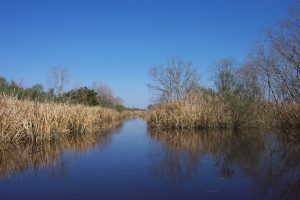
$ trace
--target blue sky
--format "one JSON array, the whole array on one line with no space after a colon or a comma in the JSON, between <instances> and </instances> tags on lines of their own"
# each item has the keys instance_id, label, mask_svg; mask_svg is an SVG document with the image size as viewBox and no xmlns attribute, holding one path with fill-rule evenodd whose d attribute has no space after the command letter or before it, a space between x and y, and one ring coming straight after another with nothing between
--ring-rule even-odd
<instances>
[{"instance_id":1,"label":"blue sky","mask_svg":"<svg viewBox=\"0 0 300 200\"><path fill-rule=\"evenodd\" d=\"M93 81L100 81L105 83L113 89L115 95L119 96L123 99L126 106L147 107L151 96L146 86L149 82L148 71L152 65L163 63L168 56L177 55L187 60L191 60L202 77L202 85L210 85L210 66L214 61L226 57L234 57L241 61L245 58L249 51L262 36L265 29L278 23L287 16L287 9L293 4L293 0L201 0L195 1L183 0L179 1L173 0L125 0L119 1L109 0L105 1L87 0L76 1L54 0L0 0L0 75L10 79L21 81L27 86L37 83L47 84L47 74L52 67L67 67L72 78L70 87L85 85L90 86Z\"/></svg>"}]
</instances>

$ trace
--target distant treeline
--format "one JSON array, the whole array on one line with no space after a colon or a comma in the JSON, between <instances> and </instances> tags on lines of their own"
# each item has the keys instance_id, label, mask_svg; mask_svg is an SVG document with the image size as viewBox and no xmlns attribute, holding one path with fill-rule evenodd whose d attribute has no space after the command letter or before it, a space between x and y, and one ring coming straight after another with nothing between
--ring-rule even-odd
<instances>
[{"instance_id":1,"label":"distant treeline","mask_svg":"<svg viewBox=\"0 0 300 200\"><path fill-rule=\"evenodd\" d=\"M24 100L30 100L40 102L51 102L71 104L80 104L90 106L98 106L116 109L116 110L120 111L127 110L140 110L136 108L126 108L124 105L123 107L121 98L113 96L112 91L109 87L103 84L94 84L94 86L90 88L85 86L74 89L64 92L63 89L64 83L57 82L52 88L46 90L42 84L36 84L30 87L24 87L20 84L15 81L7 81L4 77L0 77L0 94L5 95L16 97L17 99ZM54 71L58 72L59 68Z\"/></svg>"}]
</instances>

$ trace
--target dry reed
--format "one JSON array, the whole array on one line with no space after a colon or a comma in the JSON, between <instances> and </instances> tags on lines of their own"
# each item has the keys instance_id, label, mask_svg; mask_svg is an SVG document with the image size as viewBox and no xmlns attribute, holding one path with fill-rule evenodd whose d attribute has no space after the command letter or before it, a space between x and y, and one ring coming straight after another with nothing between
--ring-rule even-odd
<instances>
[{"instance_id":1,"label":"dry reed","mask_svg":"<svg viewBox=\"0 0 300 200\"><path fill-rule=\"evenodd\" d=\"M119 112L111 109L98 107L89 107L81 105L71 105L51 103L38 103L38 102L18 100L15 98L7 96L0 96L0 141L7 141L30 140L35 141L43 139L44 140L48 140L60 137L63 135L83 134L89 132L97 131L101 128L104 128L115 122L117 122L125 118L125 117L133 115L132 112Z\"/></svg>"},{"instance_id":2,"label":"dry reed","mask_svg":"<svg viewBox=\"0 0 300 200\"><path fill-rule=\"evenodd\" d=\"M278 124L280 126L289 129L300 129L300 104L298 103L292 102L294 103L285 104L280 107L278 113L277 112Z\"/></svg>"},{"instance_id":3,"label":"dry reed","mask_svg":"<svg viewBox=\"0 0 300 200\"><path fill-rule=\"evenodd\" d=\"M149 126L168 128L229 128L252 127L281 127L295 129L300 129L300 103L291 103L278 106L264 102L251 102L247 104L241 100L231 104L221 96L205 96L198 94L189 96L184 99L170 102L162 103L155 106L147 111L145 118Z\"/></svg>"},{"instance_id":4,"label":"dry reed","mask_svg":"<svg viewBox=\"0 0 300 200\"><path fill-rule=\"evenodd\" d=\"M242 127L253 127L257 125L262 123L263 119L259 115L262 110L249 106L249 108L243 110L233 109L229 109L230 106L228 104L221 96L204 96L198 94L192 95L184 99L171 102L162 103L155 106L148 111L145 116L147 122L149 126L155 126L167 128L228 128L237 126Z\"/></svg>"}]
</instances>

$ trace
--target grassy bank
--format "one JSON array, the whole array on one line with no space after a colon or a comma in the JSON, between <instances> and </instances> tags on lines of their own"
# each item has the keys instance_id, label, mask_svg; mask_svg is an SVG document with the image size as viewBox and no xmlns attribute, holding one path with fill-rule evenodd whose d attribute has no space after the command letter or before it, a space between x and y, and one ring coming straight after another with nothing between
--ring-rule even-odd
<instances>
[{"instance_id":1,"label":"grassy bank","mask_svg":"<svg viewBox=\"0 0 300 200\"><path fill-rule=\"evenodd\" d=\"M229 98L225 99L221 96L215 95L216 96L210 95L205 97L201 95L193 95L181 100L170 102L161 103L148 110L145 117L149 126L153 126L167 128L232 128L255 127L269 127L273 126L285 128L299 129L300 125L300 105L296 103L286 104L281 106L277 106L262 102L247 102L247 100L233 99Z\"/></svg>"},{"instance_id":2,"label":"grassy bank","mask_svg":"<svg viewBox=\"0 0 300 200\"><path fill-rule=\"evenodd\" d=\"M40 103L32 101L22 100L18 100L15 98L2 95L0 98L0 141L7 141L30 140L34 141L55 139L64 135L86 134L85 133L98 131L102 128L108 127L117 122L127 117L134 115L134 113L127 111L121 112L111 109L99 107L92 107L80 105L73 105L50 103Z\"/></svg>"}]
</instances>

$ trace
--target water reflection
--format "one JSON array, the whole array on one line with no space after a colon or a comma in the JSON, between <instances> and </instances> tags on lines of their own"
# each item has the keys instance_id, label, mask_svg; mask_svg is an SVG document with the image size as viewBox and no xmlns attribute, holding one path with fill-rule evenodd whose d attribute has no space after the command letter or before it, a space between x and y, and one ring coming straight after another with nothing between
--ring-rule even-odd
<instances>
[{"instance_id":1,"label":"water reflection","mask_svg":"<svg viewBox=\"0 0 300 200\"><path fill-rule=\"evenodd\" d=\"M164 198L171 199L300 199L300 144L271 131L247 130L236 132L227 130L223 131L201 131L165 130L146 128L146 123L140 120L132 120L109 131L62 139L53 143L47 142L36 144L6 144L0 143L0 199L31 199L35 195L40 198L45 197L49 199L69 199L75 197L79 199L127 199L139 199L143 198L154 199Z\"/></svg>"},{"instance_id":2,"label":"water reflection","mask_svg":"<svg viewBox=\"0 0 300 200\"><path fill-rule=\"evenodd\" d=\"M50 142L46 142L19 144L10 144L0 143L0 179L5 180L22 173L29 169L36 171L36 172L43 168L49 168L53 175L58 174L62 174L66 173L62 156L66 151L71 151L74 153L80 153L95 148L105 148L111 141L112 133L119 133L122 128L122 124L118 124L115 128L107 130L103 130L99 133L100 132L91 133L83 135L61 138L59 140Z\"/></svg>"},{"instance_id":3,"label":"water reflection","mask_svg":"<svg viewBox=\"0 0 300 200\"><path fill-rule=\"evenodd\" d=\"M148 133L151 138L162 145L162 152L156 153L153 162L151 169L151 174L156 177L163 179L179 187L183 187L185 184L193 179L205 164L205 156L209 156L213 162L215 167L218 171L220 177L228 179L237 175L241 171L244 176L248 176L251 180L253 189L262 199L275 197L281 199L300 199L300 145L286 138L280 137L276 134L266 133L266 131L250 130L244 130L239 132L231 131L215 131L171 130L165 130L148 128Z\"/></svg>"}]
</instances>

